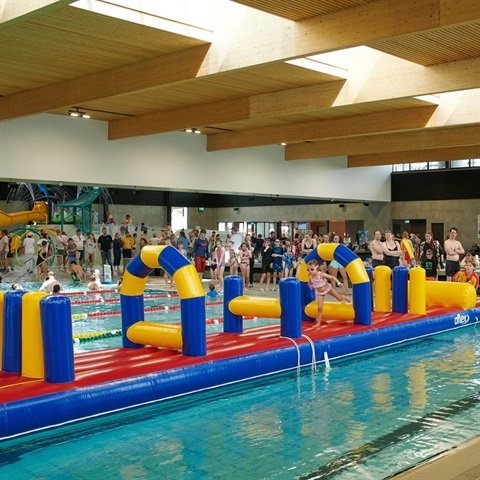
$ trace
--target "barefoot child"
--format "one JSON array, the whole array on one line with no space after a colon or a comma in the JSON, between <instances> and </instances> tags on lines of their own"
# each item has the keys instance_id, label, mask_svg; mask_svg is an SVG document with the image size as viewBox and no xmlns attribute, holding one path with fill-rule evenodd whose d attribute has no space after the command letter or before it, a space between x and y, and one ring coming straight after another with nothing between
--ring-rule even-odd
<instances>
[{"instance_id":1,"label":"barefoot child","mask_svg":"<svg viewBox=\"0 0 480 480\"><path fill-rule=\"evenodd\" d=\"M307 267L310 279L309 282L310 289L315 289L318 306L318 311L316 319L315 326L320 326L322 317L323 305L326 294L329 294L340 301L344 300L350 303L350 299L346 296L340 295L333 285L327 282L327 279L335 283L337 287L341 287L343 283L339 282L338 283L336 278L319 270L320 265L317 260L312 260L308 262Z\"/></svg>"}]
</instances>

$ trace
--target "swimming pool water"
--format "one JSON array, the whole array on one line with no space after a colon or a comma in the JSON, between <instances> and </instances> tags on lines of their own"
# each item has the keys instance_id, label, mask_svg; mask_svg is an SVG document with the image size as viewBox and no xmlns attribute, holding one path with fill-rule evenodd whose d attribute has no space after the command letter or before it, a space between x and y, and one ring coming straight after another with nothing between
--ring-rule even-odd
<instances>
[{"instance_id":1,"label":"swimming pool water","mask_svg":"<svg viewBox=\"0 0 480 480\"><path fill-rule=\"evenodd\" d=\"M1 442L0 471L2 478L19 480L35 478L62 479L289 479L297 478L346 479L382 479L405 469L477 435L480 421L480 330L475 326L333 362L330 372L321 364L313 375L310 368L304 368L299 376L293 372L212 390L20 438Z\"/></svg>"}]
</instances>

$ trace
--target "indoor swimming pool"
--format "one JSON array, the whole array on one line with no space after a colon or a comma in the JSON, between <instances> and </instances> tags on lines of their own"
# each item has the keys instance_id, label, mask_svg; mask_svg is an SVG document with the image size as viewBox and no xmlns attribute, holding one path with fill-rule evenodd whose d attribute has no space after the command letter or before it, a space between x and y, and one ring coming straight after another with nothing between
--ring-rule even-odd
<instances>
[{"instance_id":1,"label":"indoor swimming pool","mask_svg":"<svg viewBox=\"0 0 480 480\"><path fill-rule=\"evenodd\" d=\"M246 479L382 479L415 465L477 435L480 422L480 330L474 326L379 350L370 353L333 361L329 370L319 363L316 373L308 366L298 372L270 376L210 390L2 442L0 472L3 478L28 479L34 478L63 479Z\"/></svg>"}]
</instances>

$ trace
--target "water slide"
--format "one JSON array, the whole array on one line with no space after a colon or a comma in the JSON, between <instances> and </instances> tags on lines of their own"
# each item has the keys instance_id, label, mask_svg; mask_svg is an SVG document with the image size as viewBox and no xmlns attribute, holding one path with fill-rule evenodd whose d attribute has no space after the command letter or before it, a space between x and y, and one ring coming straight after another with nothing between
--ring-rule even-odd
<instances>
[{"instance_id":1,"label":"water slide","mask_svg":"<svg viewBox=\"0 0 480 480\"><path fill-rule=\"evenodd\" d=\"M47 223L48 219L48 207L46 202L35 202L33 209L29 211L24 211L12 213L10 214L0 211L0 227L5 227L17 224L22 224L26 225L29 221L38 222L43 222Z\"/></svg>"}]
</instances>

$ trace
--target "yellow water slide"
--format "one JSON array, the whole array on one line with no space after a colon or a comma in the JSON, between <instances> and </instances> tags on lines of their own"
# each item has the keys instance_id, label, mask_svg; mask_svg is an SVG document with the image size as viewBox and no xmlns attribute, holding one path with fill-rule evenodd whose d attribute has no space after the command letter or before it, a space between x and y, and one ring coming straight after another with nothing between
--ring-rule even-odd
<instances>
[{"instance_id":1,"label":"yellow water slide","mask_svg":"<svg viewBox=\"0 0 480 480\"><path fill-rule=\"evenodd\" d=\"M41 222L48 223L48 207L46 202L35 202L33 209L29 211L23 211L9 214L4 212L0 211L0 227L4 227L17 224L22 224L26 225L29 221L37 222Z\"/></svg>"}]
</instances>

